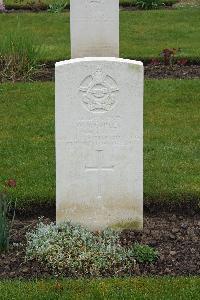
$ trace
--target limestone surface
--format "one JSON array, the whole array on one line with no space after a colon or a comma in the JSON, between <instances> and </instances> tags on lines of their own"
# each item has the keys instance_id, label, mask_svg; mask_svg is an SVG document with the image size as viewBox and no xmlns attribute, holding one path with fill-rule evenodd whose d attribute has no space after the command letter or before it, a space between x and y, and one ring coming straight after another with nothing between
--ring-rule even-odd
<instances>
[{"instance_id":1,"label":"limestone surface","mask_svg":"<svg viewBox=\"0 0 200 300\"><path fill-rule=\"evenodd\" d=\"M71 53L71 58L94 57L119 57L119 0L70 0L70 9Z\"/></svg>"},{"instance_id":2,"label":"limestone surface","mask_svg":"<svg viewBox=\"0 0 200 300\"><path fill-rule=\"evenodd\" d=\"M56 188L57 222L68 220L85 226L92 230L99 230L106 227L119 228L130 228L141 229L143 222L143 66L141 62L115 58L84 58L60 62L56 64Z\"/></svg>"}]
</instances>

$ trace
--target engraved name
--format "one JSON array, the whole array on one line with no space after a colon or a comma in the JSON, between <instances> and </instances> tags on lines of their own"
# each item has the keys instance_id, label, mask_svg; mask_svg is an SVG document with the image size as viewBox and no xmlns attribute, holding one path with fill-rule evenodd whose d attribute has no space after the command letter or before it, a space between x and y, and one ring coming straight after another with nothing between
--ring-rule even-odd
<instances>
[{"instance_id":1,"label":"engraved name","mask_svg":"<svg viewBox=\"0 0 200 300\"><path fill-rule=\"evenodd\" d=\"M76 124L77 128L82 129L88 130L93 129L120 129L120 116L117 116L115 117L103 119L95 118L88 120L78 120Z\"/></svg>"}]
</instances>

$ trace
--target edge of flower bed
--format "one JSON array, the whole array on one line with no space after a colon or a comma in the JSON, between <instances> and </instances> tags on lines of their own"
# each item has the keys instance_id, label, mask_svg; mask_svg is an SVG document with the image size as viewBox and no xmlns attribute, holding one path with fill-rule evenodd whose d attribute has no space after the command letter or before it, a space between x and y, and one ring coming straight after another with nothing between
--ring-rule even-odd
<instances>
[{"instance_id":1,"label":"edge of flower bed","mask_svg":"<svg viewBox=\"0 0 200 300\"><path fill-rule=\"evenodd\" d=\"M49 5L41 3L39 4L32 5L27 3L26 5L18 3L19 4L5 4L6 10L10 11L15 10L35 11L37 12L40 11L44 11L48 10L49 6ZM131 1L125 1L121 3L120 4L120 9L127 8L135 10L140 10L142 9L138 7L137 8L136 3L132 3ZM164 6L157 8L159 9L172 8L174 4L175 4L179 1L177 0L163 0ZM65 10L70 10L70 4L66 4Z\"/></svg>"},{"instance_id":2,"label":"edge of flower bed","mask_svg":"<svg viewBox=\"0 0 200 300\"><path fill-rule=\"evenodd\" d=\"M198 214L196 215L200 215L200 198L192 198L188 196L188 199L185 199L185 201L176 202L172 201L167 203L168 202L159 202L159 196L157 200L150 198L144 200L144 215L154 214L156 215L162 213L170 213L180 215L192 216ZM55 219L56 213L56 208L55 199L51 199L47 200L44 200L44 202L38 201L33 202L34 200L21 203L21 207L16 207L15 213L17 218L24 219L32 217L38 217L43 216L48 218ZM11 214L12 216L12 209Z\"/></svg>"}]
</instances>

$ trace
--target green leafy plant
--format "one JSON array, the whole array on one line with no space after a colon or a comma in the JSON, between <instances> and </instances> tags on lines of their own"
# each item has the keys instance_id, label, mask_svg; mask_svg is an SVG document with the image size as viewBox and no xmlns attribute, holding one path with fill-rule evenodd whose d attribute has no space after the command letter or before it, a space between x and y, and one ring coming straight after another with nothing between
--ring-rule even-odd
<instances>
[{"instance_id":1,"label":"green leafy plant","mask_svg":"<svg viewBox=\"0 0 200 300\"><path fill-rule=\"evenodd\" d=\"M0 193L0 251L3 251L8 250L9 247L10 231L11 230L14 219L15 213L15 208L14 211L12 221L13 222L9 223L8 218L8 214L11 208L11 204L9 200L9 197L7 191L7 187L13 188L16 187L16 181L12 179L9 179L6 183L4 191Z\"/></svg>"},{"instance_id":2,"label":"green leafy plant","mask_svg":"<svg viewBox=\"0 0 200 300\"><path fill-rule=\"evenodd\" d=\"M137 261L141 263L147 262L150 263L154 261L155 261L158 256L158 252L156 251L152 248L147 245L141 245L137 243L136 243L134 247L134 256Z\"/></svg>"},{"instance_id":3,"label":"green leafy plant","mask_svg":"<svg viewBox=\"0 0 200 300\"><path fill-rule=\"evenodd\" d=\"M0 193L0 251L6 250L8 249L9 241L9 227L7 217L8 209L9 205L7 199L7 197L5 193Z\"/></svg>"},{"instance_id":4,"label":"green leafy plant","mask_svg":"<svg viewBox=\"0 0 200 300\"><path fill-rule=\"evenodd\" d=\"M42 9L45 9L47 7L44 2L43 0L26 0L28 1L20 0L15 0L14 2L16 3L16 7L27 8L34 11L38 11Z\"/></svg>"},{"instance_id":5,"label":"green leafy plant","mask_svg":"<svg viewBox=\"0 0 200 300\"><path fill-rule=\"evenodd\" d=\"M18 28L15 32L9 33L5 33L4 39L0 45L0 73L1 81L5 81L10 80L13 82L19 81L21 80L26 81L31 79L39 67L39 63L38 62L42 52L42 48L39 46L35 46L35 40L28 34L23 33Z\"/></svg>"},{"instance_id":6,"label":"green leafy plant","mask_svg":"<svg viewBox=\"0 0 200 300\"><path fill-rule=\"evenodd\" d=\"M53 223L46 225L41 221L40 221L35 231L29 232L26 236L27 240L26 255L27 260L36 260L50 268L55 275L68 275L73 277L86 276L104 276L111 275L116 276L125 274L129 274L134 267L139 256L139 250L135 250L135 246L128 248L123 247L120 242L120 234L113 230L107 229L102 232L94 233L80 226L75 226L68 222L57 225ZM152 248L151 257L152 259L154 251ZM148 262L150 254L146 256ZM154 257L156 258L156 253Z\"/></svg>"},{"instance_id":7,"label":"green leafy plant","mask_svg":"<svg viewBox=\"0 0 200 300\"><path fill-rule=\"evenodd\" d=\"M164 5L165 4L161 1L163 0L140 0L136 2L136 6L142 9L147 10L152 9L156 9Z\"/></svg>"},{"instance_id":8,"label":"green leafy plant","mask_svg":"<svg viewBox=\"0 0 200 300\"><path fill-rule=\"evenodd\" d=\"M59 13L63 11L69 3L69 1L65 2L61 2L63 1L59 2L56 2L52 4L49 5L48 12L55 13Z\"/></svg>"}]
</instances>

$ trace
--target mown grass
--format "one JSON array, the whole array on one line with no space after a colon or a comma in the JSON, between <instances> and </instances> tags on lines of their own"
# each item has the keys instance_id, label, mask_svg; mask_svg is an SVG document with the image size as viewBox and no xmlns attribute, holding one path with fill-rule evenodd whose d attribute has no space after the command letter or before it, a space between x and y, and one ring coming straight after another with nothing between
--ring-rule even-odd
<instances>
[{"instance_id":1,"label":"mown grass","mask_svg":"<svg viewBox=\"0 0 200 300\"><path fill-rule=\"evenodd\" d=\"M161 51L165 48L182 48L179 56L188 58L192 60L199 60L200 55L199 38L199 32L198 28L200 27L199 9L192 9L170 10L144 11L120 11L120 56L125 58L138 59L147 59L160 56ZM38 44L44 46L44 54L39 58L43 61L57 61L70 58L70 40L69 13L54 14L48 13L41 13L35 14L27 13L19 14L0 14L0 44L3 40L5 35L13 31L13 28L19 27L19 31L22 35L28 32L36 39Z\"/></svg>"},{"instance_id":2,"label":"mown grass","mask_svg":"<svg viewBox=\"0 0 200 300\"><path fill-rule=\"evenodd\" d=\"M200 100L199 80L150 80L146 82L145 95L144 124L144 190L146 202L153 200L153 202L165 201L169 202L173 201L177 202L194 200L200 199L200 175L199 171L200 165L200 134L199 130L200 114Z\"/></svg>"},{"instance_id":3,"label":"mown grass","mask_svg":"<svg viewBox=\"0 0 200 300\"><path fill-rule=\"evenodd\" d=\"M4 84L0 86L0 100L1 104L0 121L0 126L1 130L0 135L1 179L3 183L6 178L15 178L17 181L17 188L13 190L13 196L18 199L18 208L27 198L30 202L45 201L49 201L55 198L55 172L54 149L54 83L49 83L45 84L39 83L33 84Z\"/></svg>"},{"instance_id":4,"label":"mown grass","mask_svg":"<svg viewBox=\"0 0 200 300\"><path fill-rule=\"evenodd\" d=\"M199 80L146 80L145 85L144 128L144 189L145 203L180 203L193 200L197 203L200 199L200 142L199 125L200 121ZM54 83L24 83L12 84L8 83L0 85L0 155L1 159L0 170L0 188L3 188L4 181L9 178L15 178L18 186L10 191L13 199L18 199L17 207L21 207L46 202L50 204L55 202L55 161L54 138Z\"/></svg>"},{"instance_id":5,"label":"mown grass","mask_svg":"<svg viewBox=\"0 0 200 300\"><path fill-rule=\"evenodd\" d=\"M84 300L122 300L120 299L129 300L133 299L136 300L179 300L177 299L186 300L195 300L199 299L200 289L200 278L196 277L179 277L175 278L165 277L160 278L146 277L137 277L133 278L116 279L78 280L63 280L57 281L53 280L23 281L0 281L0 299L5 300L19 300L24 299L28 300L35 299L39 300L44 299L53 300L57 299Z\"/></svg>"}]
</instances>

